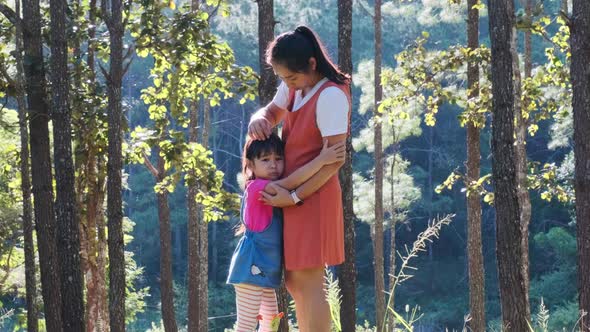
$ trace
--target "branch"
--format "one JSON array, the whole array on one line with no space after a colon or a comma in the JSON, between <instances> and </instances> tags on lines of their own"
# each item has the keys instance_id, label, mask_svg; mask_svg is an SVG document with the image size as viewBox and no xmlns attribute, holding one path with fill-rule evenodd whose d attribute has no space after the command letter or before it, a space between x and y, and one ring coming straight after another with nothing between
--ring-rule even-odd
<instances>
[{"instance_id":1,"label":"branch","mask_svg":"<svg viewBox=\"0 0 590 332\"><path fill-rule=\"evenodd\" d=\"M15 11L9 7L5 4L0 4L0 11L10 22L16 26L18 25L23 26L22 21Z\"/></svg>"},{"instance_id":2,"label":"branch","mask_svg":"<svg viewBox=\"0 0 590 332\"><path fill-rule=\"evenodd\" d=\"M144 153L143 152L144 163L145 165L153 176L154 176L157 180L159 176L159 172L158 171L153 165L146 154Z\"/></svg>"},{"instance_id":3,"label":"branch","mask_svg":"<svg viewBox=\"0 0 590 332\"><path fill-rule=\"evenodd\" d=\"M134 58L130 58L126 65L124 66L123 71L123 72L122 76L125 76L129 68L132 63Z\"/></svg>"},{"instance_id":4,"label":"branch","mask_svg":"<svg viewBox=\"0 0 590 332\"><path fill-rule=\"evenodd\" d=\"M99 63L99 67L101 71L107 82L110 82L111 81L109 73L107 72L103 65Z\"/></svg>"},{"instance_id":5,"label":"branch","mask_svg":"<svg viewBox=\"0 0 590 332\"><path fill-rule=\"evenodd\" d=\"M217 12L220 7L221 3L221 0L218 0L218 2L216 6L211 12L209 15L208 21L210 24L210 20L216 15L217 15Z\"/></svg>"},{"instance_id":6,"label":"branch","mask_svg":"<svg viewBox=\"0 0 590 332\"><path fill-rule=\"evenodd\" d=\"M359 6L369 17L374 18L374 14L372 14L370 10L365 7L363 3L359 0L356 1L356 2Z\"/></svg>"},{"instance_id":7,"label":"branch","mask_svg":"<svg viewBox=\"0 0 590 332\"><path fill-rule=\"evenodd\" d=\"M112 29L112 18L109 14L107 6L107 1L110 1L108 0L101 0L101 2L100 9L101 7L100 15L99 15L103 20L107 26L107 28L109 31L109 33Z\"/></svg>"}]
</instances>

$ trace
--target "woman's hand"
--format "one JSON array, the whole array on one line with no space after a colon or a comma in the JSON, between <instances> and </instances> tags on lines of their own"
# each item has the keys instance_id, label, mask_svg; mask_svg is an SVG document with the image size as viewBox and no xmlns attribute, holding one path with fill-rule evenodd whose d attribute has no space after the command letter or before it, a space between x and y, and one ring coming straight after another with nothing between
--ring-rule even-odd
<instances>
[{"instance_id":1,"label":"woman's hand","mask_svg":"<svg viewBox=\"0 0 590 332\"><path fill-rule=\"evenodd\" d=\"M272 131L272 124L268 120L263 117L256 117L251 120L248 127L248 134L252 139L257 140L265 140L271 135Z\"/></svg>"},{"instance_id":2,"label":"woman's hand","mask_svg":"<svg viewBox=\"0 0 590 332\"><path fill-rule=\"evenodd\" d=\"M273 190L277 193L274 195L267 193L269 192L263 191L261 193L262 197L260 199L264 204L274 206L272 207L277 207L281 208L291 206L295 204L288 190L274 183L271 183L266 186L271 188Z\"/></svg>"},{"instance_id":3,"label":"woman's hand","mask_svg":"<svg viewBox=\"0 0 590 332\"><path fill-rule=\"evenodd\" d=\"M342 162L345 160L346 148L346 141L341 141L329 147L328 144L328 139L323 139L323 147L318 157L322 165L326 165L338 162Z\"/></svg>"}]
</instances>

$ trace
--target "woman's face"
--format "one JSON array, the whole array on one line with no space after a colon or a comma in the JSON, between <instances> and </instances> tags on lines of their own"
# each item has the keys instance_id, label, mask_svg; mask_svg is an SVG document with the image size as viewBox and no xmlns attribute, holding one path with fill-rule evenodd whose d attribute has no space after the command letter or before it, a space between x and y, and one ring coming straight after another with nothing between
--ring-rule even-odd
<instances>
[{"instance_id":1,"label":"woman's face","mask_svg":"<svg viewBox=\"0 0 590 332\"><path fill-rule=\"evenodd\" d=\"M290 70L285 66L278 64L273 64L272 66L275 73L288 87L290 89L298 90L302 90L306 88L314 86L316 82L316 78L317 74L315 72L316 63L314 58L310 58L310 68L309 72L295 72Z\"/></svg>"}]
</instances>

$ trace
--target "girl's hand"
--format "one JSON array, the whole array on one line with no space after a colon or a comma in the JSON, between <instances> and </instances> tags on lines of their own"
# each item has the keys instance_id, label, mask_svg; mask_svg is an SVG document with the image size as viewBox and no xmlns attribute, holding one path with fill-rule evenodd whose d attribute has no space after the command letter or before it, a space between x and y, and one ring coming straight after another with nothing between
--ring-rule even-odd
<instances>
[{"instance_id":1,"label":"girl's hand","mask_svg":"<svg viewBox=\"0 0 590 332\"><path fill-rule=\"evenodd\" d=\"M335 144L329 147L328 146L328 139L324 139L323 147L318 157L321 163L325 165L334 163L338 162L342 162L345 160L346 150L346 141L342 141Z\"/></svg>"},{"instance_id":2,"label":"girl's hand","mask_svg":"<svg viewBox=\"0 0 590 332\"><path fill-rule=\"evenodd\" d=\"M253 118L250 122L248 126L248 134L252 139L257 140L265 140L271 135L272 131L272 124L266 119L262 117L256 117L258 118Z\"/></svg>"},{"instance_id":3,"label":"girl's hand","mask_svg":"<svg viewBox=\"0 0 590 332\"><path fill-rule=\"evenodd\" d=\"M262 197L260 199L264 204L274 206L272 207L277 207L281 208L290 206L294 205L294 202L289 192L289 191L278 185L273 183L266 185L269 186L276 191L276 195L272 195L263 190L261 193Z\"/></svg>"}]
</instances>

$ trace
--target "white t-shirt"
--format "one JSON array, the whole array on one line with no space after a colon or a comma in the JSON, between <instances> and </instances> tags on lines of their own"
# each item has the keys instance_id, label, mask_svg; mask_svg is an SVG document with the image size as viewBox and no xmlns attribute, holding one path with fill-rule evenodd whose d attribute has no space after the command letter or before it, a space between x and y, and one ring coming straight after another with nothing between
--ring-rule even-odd
<instances>
[{"instance_id":1,"label":"white t-shirt","mask_svg":"<svg viewBox=\"0 0 590 332\"><path fill-rule=\"evenodd\" d=\"M337 87L328 87L321 92L317 102L316 111L316 119L317 125L321 133L322 137L344 134L348 132L348 114L350 106L346 95L342 90ZM321 80L302 98L301 90L295 91L295 98L292 111L294 112L300 109L318 90L329 79L325 78ZM273 102L277 107L287 110L289 101L289 89L285 83L281 82L274 97Z\"/></svg>"}]
</instances>

